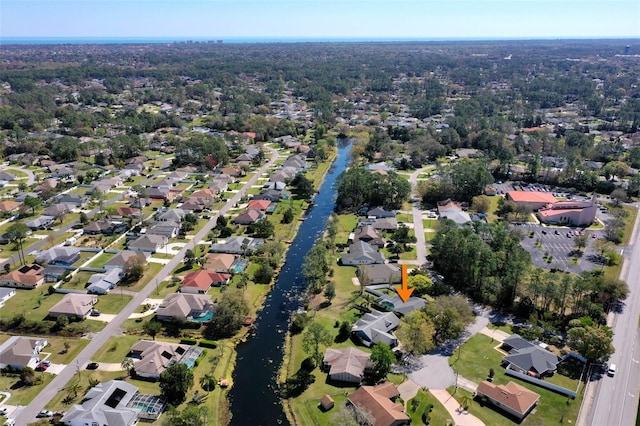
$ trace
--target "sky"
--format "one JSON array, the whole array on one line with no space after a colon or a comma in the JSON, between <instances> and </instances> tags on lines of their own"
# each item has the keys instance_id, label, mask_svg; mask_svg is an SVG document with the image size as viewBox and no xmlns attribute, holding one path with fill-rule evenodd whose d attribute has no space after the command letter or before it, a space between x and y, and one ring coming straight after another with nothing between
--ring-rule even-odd
<instances>
[{"instance_id":1,"label":"sky","mask_svg":"<svg viewBox=\"0 0 640 426\"><path fill-rule=\"evenodd\" d=\"M148 37L209 39L258 38L340 39L351 38L378 39L390 38L408 39L505 38L573 38L640 37L640 0L339 0L62 0L0 0L0 39L8 37L35 37L91 38L104 37L140 38Z\"/></svg>"}]
</instances>

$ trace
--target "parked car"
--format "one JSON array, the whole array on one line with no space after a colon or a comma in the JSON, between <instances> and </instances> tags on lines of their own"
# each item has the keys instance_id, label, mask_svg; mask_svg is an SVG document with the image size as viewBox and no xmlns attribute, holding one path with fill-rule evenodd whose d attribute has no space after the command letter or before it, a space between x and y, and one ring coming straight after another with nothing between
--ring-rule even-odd
<instances>
[{"instance_id":1,"label":"parked car","mask_svg":"<svg viewBox=\"0 0 640 426\"><path fill-rule=\"evenodd\" d=\"M96 317L101 315L101 312L97 310L96 311L95 309L90 312L90 316Z\"/></svg>"},{"instance_id":2,"label":"parked car","mask_svg":"<svg viewBox=\"0 0 640 426\"><path fill-rule=\"evenodd\" d=\"M36 417L41 418L45 418L52 417L54 414L54 412L50 410L43 410L39 412Z\"/></svg>"},{"instance_id":3,"label":"parked car","mask_svg":"<svg viewBox=\"0 0 640 426\"><path fill-rule=\"evenodd\" d=\"M95 362L90 362L87 366L86 368L89 370L94 370L98 368L99 366L99 364Z\"/></svg>"},{"instance_id":4,"label":"parked car","mask_svg":"<svg viewBox=\"0 0 640 426\"><path fill-rule=\"evenodd\" d=\"M616 371L616 364L612 364L614 363L610 364L608 370L607 369L607 374L611 377L613 377L615 375Z\"/></svg>"},{"instance_id":5,"label":"parked car","mask_svg":"<svg viewBox=\"0 0 640 426\"><path fill-rule=\"evenodd\" d=\"M47 370L49 366L41 363L40 363L36 366L35 371L45 371Z\"/></svg>"},{"instance_id":6,"label":"parked car","mask_svg":"<svg viewBox=\"0 0 640 426\"><path fill-rule=\"evenodd\" d=\"M46 366L47 366L47 367L51 365L51 361L47 360L44 360L39 363Z\"/></svg>"}]
</instances>

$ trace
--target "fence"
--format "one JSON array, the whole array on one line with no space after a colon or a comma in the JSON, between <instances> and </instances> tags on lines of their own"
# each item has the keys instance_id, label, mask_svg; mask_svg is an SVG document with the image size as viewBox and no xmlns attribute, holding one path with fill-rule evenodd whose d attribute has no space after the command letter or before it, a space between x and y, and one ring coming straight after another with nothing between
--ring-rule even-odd
<instances>
[{"instance_id":1,"label":"fence","mask_svg":"<svg viewBox=\"0 0 640 426\"><path fill-rule=\"evenodd\" d=\"M553 391L572 398L576 398L576 392L562 387L530 376L516 371L509 368L505 369L505 374L515 377L533 384Z\"/></svg>"}]
</instances>

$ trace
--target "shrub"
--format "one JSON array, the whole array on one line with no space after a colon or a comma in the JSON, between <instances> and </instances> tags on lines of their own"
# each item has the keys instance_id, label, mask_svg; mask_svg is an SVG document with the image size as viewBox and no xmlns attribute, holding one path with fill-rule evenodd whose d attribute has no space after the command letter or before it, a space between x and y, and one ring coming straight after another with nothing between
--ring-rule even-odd
<instances>
[{"instance_id":1,"label":"shrub","mask_svg":"<svg viewBox=\"0 0 640 426\"><path fill-rule=\"evenodd\" d=\"M181 344L194 345L195 345L198 343L197 339L191 338L182 338L180 341Z\"/></svg>"},{"instance_id":2,"label":"shrub","mask_svg":"<svg viewBox=\"0 0 640 426\"><path fill-rule=\"evenodd\" d=\"M305 370L310 372L313 371L316 367L316 363L313 357L308 357L303 360L301 364L301 368Z\"/></svg>"},{"instance_id":3,"label":"shrub","mask_svg":"<svg viewBox=\"0 0 640 426\"><path fill-rule=\"evenodd\" d=\"M215 349L218 345L216 341L204 339L198 342L198 346L202 347Z\"/></svg>"}]
</instances>

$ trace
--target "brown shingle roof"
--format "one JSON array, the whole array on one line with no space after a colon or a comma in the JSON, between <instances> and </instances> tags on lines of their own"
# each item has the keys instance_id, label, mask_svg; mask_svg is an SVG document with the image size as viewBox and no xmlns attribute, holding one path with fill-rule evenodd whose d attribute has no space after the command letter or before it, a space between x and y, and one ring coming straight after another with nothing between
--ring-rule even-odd
<instances>
[{"instance_id":1,"label":"brown shingle roof","mask_svg":"<svg viewBox=\"0 0 640 426\"><path fill-rule=\"evenodd\" d=\"M514 382L510 382L505 385L495 385L487 381L483 381L477 388L477 393L484 395L491 399L500 403L523 415L527 413L532 406L539 400L540 395Z\"/></svg>"},{"instance_id":2,"label":"brown shingle roof","mask_svg":"<svg viewBox=\"0 0 640 426\"><path fill-rule=\"evenodd\" d=\"M373 426L380 426L397 425L405 423L409 425L410 419L404 411L403 405L398 403L393 402L390 398L400 396L397 387L392 383L386 382L376 386L362 386L348 397L349 402L361 410L370 413Z\"/></svg>"}]
</instances>

